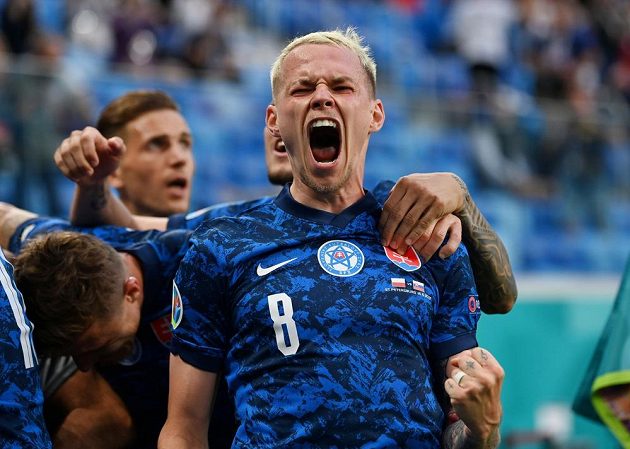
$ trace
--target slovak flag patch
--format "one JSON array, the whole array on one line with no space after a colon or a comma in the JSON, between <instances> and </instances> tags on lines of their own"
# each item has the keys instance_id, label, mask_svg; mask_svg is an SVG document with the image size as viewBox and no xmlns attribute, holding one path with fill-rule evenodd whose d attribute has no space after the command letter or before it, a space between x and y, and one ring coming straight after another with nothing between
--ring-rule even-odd
<instances>
[{"instance_id":1,"label":"slovak flag patch","mask_svg":"<svg viewBox=\"0 0 630 449\"><path fill-rule=\"evenodd\" d=\"M173 282L172 302L171 323L172 328L176 329L180 323L183 317L183 305L180 293L177 286L175 282Z\"/></svg>"},{"instance_id":2,"label":"slovak flag patch","mask_svg":"<svg viewBox=\"0 0 630 449\"><path fill-rule=\"evenodd\" d=\"M385 253L389 260L391 261L399 267L408 272L416 271L421 267L421 263L420 259L415 250L412 246L409 246L407 250L404 255L401 255L392 249L388 247L384 247Z\"/></svg>"}]
</instances>

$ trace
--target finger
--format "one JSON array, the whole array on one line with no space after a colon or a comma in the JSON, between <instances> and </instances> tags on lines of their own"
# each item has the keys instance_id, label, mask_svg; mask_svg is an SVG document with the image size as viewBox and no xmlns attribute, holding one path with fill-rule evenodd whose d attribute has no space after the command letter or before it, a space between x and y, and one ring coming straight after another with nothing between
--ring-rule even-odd
<instances>
[{"instance_id":1,"label":"finger","mask_svg":"<svg viewBox=\"0 0 630 449\"><path fill-rule=\"evenodd\" d=\"M61 146L58 151L61 160L56 160L58 166L67 177L74 181L75 181L82 176L85 175L85 166L77 163L73 154L73 148L76 148L79 144L80 138L75 132L68 138L63 141Z\"/></svg>"},{"instance_id":2,"label":"finger","mask_svg":"<svg viewBox=\"0 0 630 449\"><path fill-rule=\"evenodd\" d=\"M461 352L450 357L449 358L446 365L445 373L447 377L451 377L454 371L458 370L459 361L462 357L467 356L471 356L472 354L471 350L468 349Z\"/></svg>"},{"instance_id":3,"label":"finger","mask_svg":"<svg viewBox=\"0 0 630 449\"><path fill-rule=\"evenodd\" d=\"M450 219L445 217L432 224L427 230L419 242L425 241L424 245L418 249L419 243L414 246L424 260L428 262L443 243L449 228L449 224L453 222Z\"/></svg>"},{"instance_id":4,"label":"finger","mask_svg":"<svg viewBox=\"0 0 630 449\"><path fill-rule=\"evenodd\" d=\"M430 204L422 203L422 214L418 219L406 238L406 244L411 245L417 242L420 246L424 246L428 242L430 238L436 223L445 215L440 212L440 208L435 206L435 202L428 203Z\"/></svg>"},{"instance_id":5,"label":"finger","mask_svg":"<svg viewBox=\"0 0 630 449\"><path fill-rule=\"evenodd\" d=\"M471 352L471 358L477 361L481 367L487 368L491 368L500 367L499 363L493 355L486 349L479 347L475 347Z\"/></svg>"},{"instance_id":6,"label":"finger","mask_svg":"<svg viewBox=\"0 0 630 449\"><path fill-rule=\"evenodd\" d=\"M58 148L58 150L54 153L53 158L56 165L63 174L65 176L70 178L70 174L69 169L67 165L64 161L61 153Z\"/></svg>"},{"instance_id":7,"label":"finger","mask_svg":"<svg viewBox=\"0 0 630 449\"><path fill-rule=\"evenodd\" d=\"M405 199L406 197L405 192L395 186L386 202L385 202L380 222L382 243L385 246L389 246L396 250L396 248L392 246L393 242L393 236L399 224L412 206L411 202Z\"/></svg>"},{"instance_id":8,"label":"finger","mask_svg":"<svg viewBox=\"0 0 630 449\"><path fill-rule=\"evenodd\" d=\"M460 218L454 217L456 218L448 228L448 240L444 246L440 249L438 254L440 258L444 259L450 256L455 253L459 246L461 242L462 236L462 227Z\"/></svg>"},{"instance_id":9,"label":"finger","mask_svg":"<svg viewBox=\"0 0 630 449\"><path fill-rule=\"evenodd\" d=\"M417 236L418 230L424 224L424 220L421 218L425 211L423 202L418 202L412 203L408 201L412 205L400 222L392 238L392 247L396 248L399 253L404 254L408 246L410 246L418 240Z\"/></svg>"},{"instance_id":10,"label":"finger","mask_svg":"<svg viewBox=\"0 0 630 449\"><path fill-rule=\"evenodd\" d=\"M107 140L108 146L109 146L110 154L115 157L121 157L124 153L126 151L126 147L123 140L119 137L115 136Z\"/></svg>"},{"instance_id":11,"label":"finger","mask_svg":"<svg viewBox=\"0 0 630 449\"><path fill-rule=\"evenodd\" d=\"M90 165L90 167L96 167L99 163L99 152L108 149L108 142L97 130L90 128L85 131L81 136L80 141L80 150L76 156L78 160L82 156L86 163Z\"/></svg>"}]
</instances>

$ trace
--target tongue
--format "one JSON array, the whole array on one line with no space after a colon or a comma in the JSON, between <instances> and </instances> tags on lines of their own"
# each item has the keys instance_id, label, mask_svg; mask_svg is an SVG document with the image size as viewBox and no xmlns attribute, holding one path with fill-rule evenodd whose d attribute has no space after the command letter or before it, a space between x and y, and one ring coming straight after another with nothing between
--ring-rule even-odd
<instances>
[{"instance_id":1,"label":"tongue","mask_svg":"<svg viewBox=\"0 0 630 449\"><path fill-rule=\"evenodd\" d=\"M318 162L333 162L336 158L336 151L335 147L331 146L330 147L316 148L312 148L312 152L314 159Z\"/></svg>"}]
</instances>

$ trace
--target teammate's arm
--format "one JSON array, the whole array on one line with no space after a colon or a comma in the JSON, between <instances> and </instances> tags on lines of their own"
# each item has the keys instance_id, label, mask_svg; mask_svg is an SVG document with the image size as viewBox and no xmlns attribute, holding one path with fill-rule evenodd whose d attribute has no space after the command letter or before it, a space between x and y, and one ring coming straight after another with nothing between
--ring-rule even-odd
<instances>
[{"instance_id":1,"label":"teammate's arm","mask_svg":"<svg viewBox=\"0 0 630 449\"><path fill-rule=\"evenodd\" d=\"M503 243L474 203L464 182L456 175L452 173L409 174L398 180L384 206L379 225L383 240L383 244L403 252L412 244L425 260L429 259L442 242L446 228L443 223L439 229L435 224L452 212L461 220L463 240L468 250L479 294L482 310L487 313L508 313L516 301L517 289L508 255ZM439 256L444 258L452 253L453 245L447 244L439 251Z\"/></svg>"},{"instance_id":2,"label":"teammate's arm","mask_svg":"<svg viewBox=\"0 0 630 449\"><path fill-rule=\"evenodd\" d=\"M0 246L3 248L9 248L9 243L11 238L19 226L29 219L37 217L37 214L19 208L9 203L0 202Z\"/></svg>"},{"instance_id":3,"label":"teammate's arm","mask_svg":"<svg viewBox=\"0 0 630 449\"><path fill-rule=\"evenodd\" d=\"M500 442L500 433L499 428L502 416L501 389L504 377L504 371L494 357L485 349L477 347L460 353L450 357L446 365L446 379L444 383L444 390L446 394L449 423L443 434L443 448L448 449L492 449L497 448Z\"/></svg>"},{"instance_id":4,"label":"teammate's arm","mask_svg":"<svg viewBox=\"0 0 630 449\"><path fill-rule=\"evenodd\" d=\"M217 374L201 370L188 364L179 357L172 354L170 360L169 383L168 415L158 441L158 449L208 449L208 428L217 380Z\"/></svg>"},{"instance_id":5,"label":"teammate's arm","mask_svg":"<svg viewBox=\"0 0 630 449\"><path fill-rule=\"evenodd\" d=\"M66 177L76 183L76 187L71 208L70 219L73 225L86 226L109 224L135 228L136 224L130 212L112 192L107 182L107 177L116 170L126 149L123 141L118 136L107 139L96 129L92 127L87 127L80 131L73 131L69 137L65 139L55 151L54 160L57 166Z\"/></svg>"},{"instance_id":6,"label":"teammate's arm","mask_svg":"<svg viewBox=\"0 0 630 449\"><path fill-rule=\"evenodd\" d=\"M93 370L82 372L77 370L74 374L63 383L45 402L45 415L49 428L54 425L53 440L55 449L64 449L82 447L97 449L122 449L132 447L133 435L133 429L132 420L126 408L121 400L102 377Z\"/></svg>"}]
</instances>

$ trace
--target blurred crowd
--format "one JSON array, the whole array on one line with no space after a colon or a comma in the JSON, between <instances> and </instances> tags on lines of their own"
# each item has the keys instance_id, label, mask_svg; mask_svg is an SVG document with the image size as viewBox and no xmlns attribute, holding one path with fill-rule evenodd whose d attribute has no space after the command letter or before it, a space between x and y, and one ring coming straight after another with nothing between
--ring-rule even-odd
<instances>
[{"instance_id":1,"label":"blurred crowd","mask_svg":"<svg viewBox=\"0 0 630 449\"><path fill-rule=\"evenodd\" d=\"M69 131L91 123L99 107L98 94L82 83L87 77L63 61L65 56L75 54L88 61L80 70L133 74L151 74L192 83L226 82L238 88L248 81L249 65L264 53L267 38L280 44L297 34L317 29L356 25L370 39L386 91L398 90L408 109L439 114L444 126L465 131L467 159L475 171L471 187L479 191L507 192L514 197L536 204L553 226L569 231L587 228L600 232L615 227L630 228L630 183L630 2L621 0L105 0L0 0L3 59L0 75L0 162L15 172L14 203L29 208L25 186L37 179L46 195L47 213L58 214L63 210L55 184L58 175L47 161L55 146ZM610 224L612 209L622 211L616 224ZM53 21L41 12L57 11ZM243 35L249 35L249 47L243 48ZM432 71L434 82L427 86L427 73ZM411 113L409 121L423 116Z\"/></svg>"}]
</instances>

